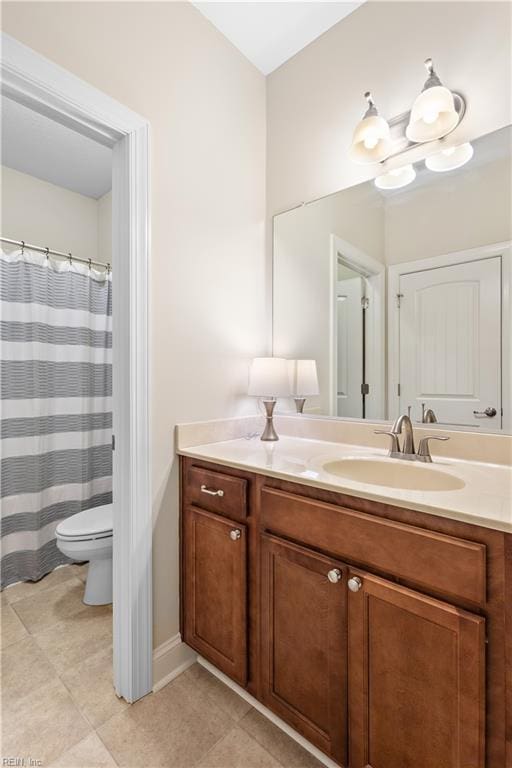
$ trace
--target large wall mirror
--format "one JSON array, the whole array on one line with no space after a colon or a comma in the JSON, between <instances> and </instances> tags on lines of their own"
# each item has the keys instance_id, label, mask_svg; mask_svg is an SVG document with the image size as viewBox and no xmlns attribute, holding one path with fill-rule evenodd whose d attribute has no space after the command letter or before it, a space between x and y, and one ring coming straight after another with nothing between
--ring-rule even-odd
<instances>
[{"instance_id":1,"label":"large wall mirror","mask_svg":"<svg viewBox=\"0 0 512 768\"><path fill-rule=\"evenodd\" d=\"M275 216L274 221L273 306L273 354L284 358L317 360L319 395L307 399L305 413L342 418L391 419L410 410L412 421L490 432L510 432L511 346L512 126L472 141L474 154L464 166L441 173L427 169L424 160L415 164L416 179L403 188L380 190L372 180Z\"/></svg>"}]
</instances>

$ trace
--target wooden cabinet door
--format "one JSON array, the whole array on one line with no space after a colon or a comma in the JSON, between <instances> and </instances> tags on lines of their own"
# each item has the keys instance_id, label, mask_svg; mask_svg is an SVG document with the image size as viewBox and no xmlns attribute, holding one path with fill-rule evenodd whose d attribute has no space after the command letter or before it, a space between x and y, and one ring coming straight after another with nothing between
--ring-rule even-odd
<instances>
[{"instance_id":1,"label":"wooden cabinet door","mask_svg":"<svg viewBox=\"0 0 512 768\"><path fill-rule=\"evenodd\" d=\"M263 703L322 750L344 765L346 754L346 639L347 635L346 614L346 567L329 558L264 533L261 537L261 695Z\"/></svg>"},{"instance_id":2,"label":"wooden cabinet door","mask_svg":"<svg viewBox=\"0 0 512 768\"><path fill-rule=\"evenodd\" d=\"M484 663L485 619L366 573L351 570L348 578L359 577L361 584L359 591L348 593L349 639L349 768L484 768L484 750ZM357 589L359 583L349 580L348 585Z\"/></svg>"},{"instance_id":3,"label":"wooden cabinet door","mask_svg":"<svg viewBox=\"0 0 512 768\"><path fill-rule=\"evenodd\" d=\"M184 587L184 640L204 657L239 683L245 686L247 677L247 591L246 526L229 520L212 513L191 507L184 510L183 568L185 576Z\"/></svg>"}]
</instances>

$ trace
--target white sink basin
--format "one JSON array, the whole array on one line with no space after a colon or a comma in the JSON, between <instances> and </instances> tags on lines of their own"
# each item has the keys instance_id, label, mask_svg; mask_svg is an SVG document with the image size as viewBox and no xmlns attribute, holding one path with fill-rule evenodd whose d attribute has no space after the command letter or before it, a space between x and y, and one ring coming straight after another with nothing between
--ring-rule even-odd
<instances>
[{"instance_id":1,"label":"white sink basin","mask_svg":"<svg viewBox=\"0 0 512 768\"><path fill-rule=\"evenodd\" d=\"M462 489L465 485L462 480L445 471L441 471L429 465L425 465L402 460L384 460L350 458L324 463L323 468L327 473L356 482L406 490L427 491L450 491Z\"/></svg>"}]
</instances>

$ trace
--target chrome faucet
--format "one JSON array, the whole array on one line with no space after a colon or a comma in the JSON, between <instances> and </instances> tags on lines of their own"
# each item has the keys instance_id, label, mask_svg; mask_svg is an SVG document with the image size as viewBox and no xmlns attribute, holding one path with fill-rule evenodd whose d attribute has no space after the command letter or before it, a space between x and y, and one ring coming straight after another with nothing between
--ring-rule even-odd
<instances>
[{"instance_id":1,"label":"chrome faucet","mask_svg":"<svg viewBox=\"0 0 512 768\"><path fill-rule=\"evenodd\" d=\"M419 445L418 452L415 450L413 426L409 415L403 414L397 418L390 431L384 430L377 430L374 434L383 434L388 435L391 439L391 443L390 450L388 455L392 458L396 458L404 460L420 461L426 463L431 463L432 459L429 448L429 441L434 440L445 441L450 439L445 436L426 436L421 439ZM403 431L404 436L402 446L400 446L399 437Z\"/></svg>"},{"instance_id":2,"label":"chrome faucet","mask_svg":"<svg viewBox=\"0 0 512 768\"><path fill-rule=\"evenodd\" d=\"M404 431L404 438L400 458L410 460L414 460L416 457L414 439L413 426L409 415L403 414L397 418L392 428L392 432L397 435L402 434L402 428Z\"/></svg>"}]
</instances>

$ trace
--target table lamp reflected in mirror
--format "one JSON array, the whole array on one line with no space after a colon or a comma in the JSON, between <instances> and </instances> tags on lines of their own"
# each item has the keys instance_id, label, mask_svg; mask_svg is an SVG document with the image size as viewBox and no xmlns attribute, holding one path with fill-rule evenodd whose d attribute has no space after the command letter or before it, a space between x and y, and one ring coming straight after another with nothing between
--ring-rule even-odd
<instances>
[{"instance_id":1,"label":"table lamp reflected in mirror","mask_svg":"<svg viewBox=\"0 0 512 768\"><path fill-rule=\"evenodd\" d=\"M315 396L319 394L319 389L316 360L288 360L291 393L295 401L296 409L297 413L303 413L305 402L307 396Z\"/></svg>"}]
</instances>

